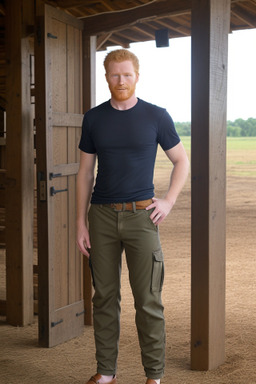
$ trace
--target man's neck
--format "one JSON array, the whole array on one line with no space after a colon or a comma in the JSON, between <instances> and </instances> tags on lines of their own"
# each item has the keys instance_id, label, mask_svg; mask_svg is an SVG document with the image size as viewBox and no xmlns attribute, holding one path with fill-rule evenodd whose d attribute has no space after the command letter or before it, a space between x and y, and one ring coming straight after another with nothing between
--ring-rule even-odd
<instances>
[{"instance_id":1,"label":"man's neck","mask_svg":"<svg viewBox=\"0 0 256 384\"><path fill-rule=\"evenodd\" d=\"M120 110L126 110L130 109L136 105L138 100L136 96L134 94L134 96L128 99L129 100L119 101L117 100L112 97L111 98L110 102L112 107L115 109Z\"/></svg>"}]
</instances>

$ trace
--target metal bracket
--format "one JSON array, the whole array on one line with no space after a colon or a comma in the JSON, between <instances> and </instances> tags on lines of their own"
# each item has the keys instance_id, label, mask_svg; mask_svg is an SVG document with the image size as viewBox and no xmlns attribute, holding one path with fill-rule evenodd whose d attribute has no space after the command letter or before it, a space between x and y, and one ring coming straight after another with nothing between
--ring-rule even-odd
<instances>
[{"instance_id":1,"label":"metal bracket","mask_svg":"<svg viewBox=\"0 0 256 384\"><path fill-rule=\"evenodd\" d=\"M81 311L83 312L77 313L76 312L76 317L78 317L84 314L85 314L85 310Z\"/></svg>"},{"instance_id":2,"label":"metal bracket","mask_svg":"<svg viewBox=\"0 0 256 384\"><path fill-rule=\"evenodd\" d=\"M52 180L54 178L61 177L62 175L62 173L57 173L55 174L51 172L49 175L49 179Z\"/></svg>"},{"instance_id":3,"label":"metal bracket","mask_svg":"<svg viewBox=\"0 0 256 384\"><path fill-rule=\"evenodd\" d=\"M68 191L67 187L66 189L59 190L55 190L54 186L53 185L50 189L50 195L53 196L58 193L64 192Z\"/></svg>"},{"instance_id":4,"label":"metal bracket","mask_svg":"<svg viewBox=\"0 0 256 384\"><path fill-rule=\"evenodd\" d=\"M65 320L61 319L60 320L55 322L51 322L51 327L54 327L58 325L64 321Z\"/></svg>"},{"instance_id":5,"label":"metal bracket","mask_svg":"<svg viewBox=\"0 0 256 384\"><path fill-rule=\"evenodd\" d=\"M52 33L48 32L47 35L48 38L57 39L57 36L53 35Z\"/></svg>"}]
</instances>

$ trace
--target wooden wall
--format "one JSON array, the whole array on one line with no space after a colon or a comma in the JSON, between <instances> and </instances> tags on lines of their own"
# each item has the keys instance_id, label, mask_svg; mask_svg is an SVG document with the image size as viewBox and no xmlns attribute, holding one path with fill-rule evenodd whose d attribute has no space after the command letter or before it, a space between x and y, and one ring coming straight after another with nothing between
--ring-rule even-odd
<instances>
[{"instance_id":1,"label":"wooden wall","mask_svg":"<svg viewBox=\"0 0 256 384\"><path fill-rule=\"evenodd\" d=\"M7 122L6 145L6 180L5 185L8 198L5 202L6 210L5 214L6 218L6 261L7 306L7 320L9 324L18 325L25 325L33 322L33 227L34 185L34 162L33 123L30 88L30 58L31 48L29 35L34 21L34 4L32 0L26 1L10 0L6 3L6 7L7 71L7 93L6 97L7 101L6 114Z\"/></svg>"}]
</instances>

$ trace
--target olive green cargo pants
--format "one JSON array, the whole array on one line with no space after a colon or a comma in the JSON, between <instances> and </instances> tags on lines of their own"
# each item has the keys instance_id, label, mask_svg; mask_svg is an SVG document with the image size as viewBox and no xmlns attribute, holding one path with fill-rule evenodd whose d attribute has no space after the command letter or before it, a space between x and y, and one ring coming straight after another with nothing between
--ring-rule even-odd
<instances>
[{"instance_id":1,"label":"olive green cargo pants","mask_svg":"<svg viewBox=\"0 0 256 384\"><path fill-rule=\"evenodd\" d=\"M105 205L92 204L89 213L89 227L91 244L90 257L90 264L95 292L93 298L93 313L97 368L98 373L106 375L116 374L116 368L120 329L120 291L121 257L122 251L125 250L131 288L134 298L134 304L136 312L136 323L140 346L143 366L147 377L154 379L161 378L164 371L165 349L165 327L161 294L164 272L163 256L160 243L158 230L149 217L152 211L141 210L133 211L117 211Z\"/></svg>"}]
</instances>

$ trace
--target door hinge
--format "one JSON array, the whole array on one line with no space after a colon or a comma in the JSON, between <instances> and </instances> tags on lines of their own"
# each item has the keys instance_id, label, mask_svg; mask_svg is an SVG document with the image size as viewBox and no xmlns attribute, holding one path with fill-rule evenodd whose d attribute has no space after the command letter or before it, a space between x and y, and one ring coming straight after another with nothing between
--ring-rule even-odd
<instances>
[{"instance_id":1,"label":"door hinge","mask_svg":"<svg viewBox=\"0 0 256 384\"><path fill-rule=\"evenodd\" d=\"M81 311L83 312L77 313L76 312L76 317L78 317L84 314L85 314L85 310Z\"/></svg>"},{"instance_id":2,"label":"door hinge","mask_svg":"<svg viewBox=\"0 0 256 384\"><path fill-rule=\"evenodd\" d=\"M47 35L48 38L57 39L57 36L53 35L52 33L48 32Z\"/></svg>"},{"instance_id":3,"label":"door hinge","mask_svg":"<svg viewBox=\"0 0 256 384\"><path fill-rule=\"evenodd\" d=\"M51 327L54 327L60 324L65 320L61 319L60 320L55 322L51 322Z\"/></svg>"},{"instance_id":4,"label":"door hinge","mask_svg":"<svg viewBox=\"0 0 256 384\"><path fill-rule=\"evenodd\" d=\"M50 188L50 195L53 196L58 193L65 192L69 190L67 188L59 190L55 190L54 186Z\"/></svg>"},{"instance_id":5,"label":"door hinge","mask_svg":"<svg viewBox=\"0 0 256 384\"><path fill-rule=\"evenodd\" d=\"M49 175L49 179L52 180L54 178L61 177L62 175L62 173L57 173L55 174L51 172Z\"/></svg>"}]
</instances>

